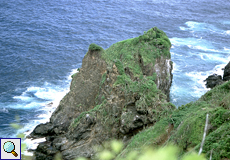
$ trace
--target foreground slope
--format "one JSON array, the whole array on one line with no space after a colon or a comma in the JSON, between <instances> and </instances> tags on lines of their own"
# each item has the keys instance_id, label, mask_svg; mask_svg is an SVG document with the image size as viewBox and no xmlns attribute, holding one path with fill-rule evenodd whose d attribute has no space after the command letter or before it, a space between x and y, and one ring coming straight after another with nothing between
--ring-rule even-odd
<instances>
[{"instance_id":1,"label":"foreground slope","mask_svg":"<svg viewBox=\"0 0 230 160\"><path fill-rule=\"evenodd\" d=\"M181 156L190 152L196 151L197 152L199 151L201 143L203 136L206 118L207 113L209 115L208 122L208 127L202 153L204 154L208 160L212 155L212 160L225 160L230 159L230 80L221 85L216 87L205 94L198 100L196 102L192 102L182 106L177 109L168 117L162 119L153 126L141 132L133 137L127 147L122 151L118 157L125 157L127 153L133 150L140 150L144 147L150 145L156 147L162 146L173 143L180 148L180 152Z\"/></svg>"},{"instance_id":2,"label":"foreground slope","mask_svg":"<svg viewBox=\"0 0 230 160\"><path fill-rule=\"evenodd\" d=\"M34 138L41 137L46 137L46 141L39 144L35 152L36 159L52 159L57 152L61 153L63 159L70 160L81 156L91 158L95 153L94 146L100 145L105 141L112 139L121 139L127 144L131 137L146 127L153 125L162 118L168 116L176 107L168 102L169 98L169 91L172 80L172 63L170 59L170 50L171 44L168 38L164 32L155 27L138 37L119 42L105 50L95 44L91 44L87 53L84 58L79 72L73 75L69 93L62 99L59 105L51 117L48 123L38 125L31 134L30 137Z\"/></svg>"}]
</instances>

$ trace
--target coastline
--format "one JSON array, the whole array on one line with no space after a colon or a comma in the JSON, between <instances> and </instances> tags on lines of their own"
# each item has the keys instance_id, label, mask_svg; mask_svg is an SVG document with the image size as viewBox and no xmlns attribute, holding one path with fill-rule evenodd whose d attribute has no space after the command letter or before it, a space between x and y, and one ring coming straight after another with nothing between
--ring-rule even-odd
<instances>
[{"instance_id":1,"label":"coastline","mask_svg":"<svg viewBox=\"0 0 230 160\"><path fill-rule=\"evenodd\" d=\"M39 144L40 143L45 141L47 139L43 138L39 138L35 139L31 138L27 138L27 136L31 134L31 133L38 124L45 123L49 122L52 114L56 109L58 106L62 98L70 91L69 87L72 79L72 75L78 72L78 68L74 69L72 69L69 73L67 77L64 81L66 81L66 87L61 90L63 91L59 92L58 91L58 96L52 101L47 101L47 102L43 107L42 105L42 110L46 111L47 112L36 116L40 118L39 120L34 120L30 123L26 124L23 128L17 131L17 134L22 133L25 135L25 139L21 141L24 143L28 146L27 147L23 154L27 156L33 156L33 150L35 150Z\"/></svg>"}]
</instances>

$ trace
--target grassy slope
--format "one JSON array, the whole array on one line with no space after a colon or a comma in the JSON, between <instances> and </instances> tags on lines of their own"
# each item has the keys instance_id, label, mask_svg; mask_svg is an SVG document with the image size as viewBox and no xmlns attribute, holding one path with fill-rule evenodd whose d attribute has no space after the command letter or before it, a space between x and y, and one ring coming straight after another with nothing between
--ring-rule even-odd
<instances>
[{"instance_id":1,"label":"grassy slope","mask_svg":"<svg viewBox=\"0 0 230 160\"><path fill-rule=\"evenodd\" d=\"M128 145L119 156L122 157L126 155L126 153L132 150L139 150L143 147L149 145L157 146L162 144L157 143L162 136L166 133L169 124L174 124L174 129L171 131L169 139L165 141L164 145L171 143L176 144L180 149L180 155L186 154L192 151L198 151L202 140L205 124L206 114L209 113L209 125L203 149L203 153L207 155L205 156L209 159L211 151L213 149L212 160L217 160L226 158L230 158L230 95L230 81L229 81L209 91L198 100L198 101L183 105L173 112L171 116L163 119L155 124L154 126L149 128L134 136L131 141Z\"/></svg>"}]
</instances>

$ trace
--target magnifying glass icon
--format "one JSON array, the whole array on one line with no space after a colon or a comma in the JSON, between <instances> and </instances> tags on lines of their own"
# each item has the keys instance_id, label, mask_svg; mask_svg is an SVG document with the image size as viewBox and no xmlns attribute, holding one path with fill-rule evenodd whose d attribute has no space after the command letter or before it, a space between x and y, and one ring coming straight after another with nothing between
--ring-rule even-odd
<instances>
[{"instance_id":1,"label":"magnifying glass icon","mask_svg":"<svg viewBox=\"0 0 230 160\"><path fill-rule=\"evenodd\" d=\"M16 158L18 155L14 150L15 150L15 146L13 142L9 141L8 141L4 143L3 147L4 151L8 153L12 153Z\"/></svg>"}]
</instances>

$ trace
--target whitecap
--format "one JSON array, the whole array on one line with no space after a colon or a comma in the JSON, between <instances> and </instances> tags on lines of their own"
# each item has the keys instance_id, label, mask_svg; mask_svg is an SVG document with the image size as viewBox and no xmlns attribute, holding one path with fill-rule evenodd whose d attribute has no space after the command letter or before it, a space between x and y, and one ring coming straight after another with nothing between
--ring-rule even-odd
<instances>
[{"instance_id":1,"label":"whitecap","mask_svg":"<svg viewBox=\"0 0 230 160\"><path fill-rule=\"evenodd\" d=\"M199 22L192 21L188 21L184 24L188 27L178 27L182 30L186 30L192 32L190 33L199 32L211 32L221 34L223 34L223 30L222 30L211 24L207 23ZM193 35L196 36L198 35Z\"/></svg>"},{"instance_id":2,"label":"whitecap","mask_svg":"<svg viewBox=\"0 0 230 160\"><path fill-rule=\"evenodd\" d=\"M39 143L44 142L47 140L44 138L39 138L37 139L26 139L21 142L24 143L27 145L27 148L34 150L36 149L39 144ZM25 150L23 154L28 156L32 156L33 154L30 152L26 151Z\"/></svg>"},{"instance_id":3,"label":"whitecap","mask_svg":"<svg viewBox=\"0 0 230 160\"><path fill-rule=\"evenodd\" d=\"M0 108L0 112L7 113L9 112L8 109L4 108L2 108L1 110Z\"/></svg>"},{"instance_id":4,"label":"whitecap","mask_svg":"<svg viewBox=\"0 0 230 160\"><path fill-rule=\"evenodd\" d=\"M202 84L202 87L194 85L193 88L194 91L191 93L191 96L195 98L200 98L203 94L204 96L204 92L205 93L211 89L206 88L206 86Z\"/></svg>"},{"instance_id":5,"label":"whitecap","mask_svg":"<svg viewBox=\"0 0 230 160\"><path fill-rule=\"evenodd\" d=\"M223 63L228 63L229 59L228 61L229 58L225 58L227 57L222 54L217 54L203 53L198 54L205 59L203 60L209 60L220 63L220 62Z\"/></svg>"},{"instance_id":6,"label":"whitecap","mask_svg":"<svg viewBox=\"0 0 230 160\"><path fill-rule=\"evenodd\" d=\"M181 27L185 30L194 31L192 32L197 31L203 31L207 29L207 25L204 23L197 22L193 21L188 21L184 24L187 25L187 29L186 27Z\"/></svg>"},{"instance_id":7,"label":"whitecap","mask_svg":"<svg viewBox=\"0 0 230 160\"><path fill-rule=\"evenodd\" d=\"M55 99L56 96L59 92L56 90L52 88L39 88L39 90L37 90L37 91L34 95L38 98L46 100L51 100Z\"/></svg>"},{"instance_id":8,"label":"whitecap","mask_svg":"<svg viewBox=\"0 0 230 160\"><path fill-rule=\"evenodd\" d=\"M230 51L230 49L229 49L225 47L224 48L225 51Z\"/></svg>"},{"instance_id":9,"label":"whitecap","mask_svg":"<svg viewBox=\"0 0 230 160\"><path fill-rule=\"evenodd\" d=\"M216 52L221 52L219 50L211 49L210 49L206 47L198 46L200 45L196 46L188 45L188 47L192 49L196 49L205 51Z\"/></svg>"},{"instance_id":10,"label":"whitecap","mask_svg":"<svg viewBox=\"0 0 230 160\"><path fill-rule=\"evenodd\" d=\"M41 89L43 88L38 87L30 86L32 87L27 88L26 92L36 92L40 90Z\"/></svg>"},{"instance_id":11,"label":"whitecap","mask_svg":"<svg viewBox=\"0 0 230 160\"><path fill-rule=\"evenodd\" d=\"M200 84L198 85L194 85L196 90L198 90L197 92L203 93L201 95L206 91L208 90L205 85L206 81L205 83L204 81L207 77L211 75L216 74L223 76L223 70L222 70L226 64L220 64L218 65L217 65L211 70L204 72L198 72L194 71L194 72L185 73L185 75L191 78L195 84Z\"/></svg>"},{"instance_id":12,"label":"whitecap","mask_svg":"<svg viewBox=\"0 0 230 160\"><path fill-rule=\"evenodd\" d=\"M184 27L179 27L181 31L182 29L183 31L187 29Z\"/></svg>"},{"instance_id":13,"label":"whitecap","mask_svg":"<svg viewBox=\"0 0 230 160\"><path fill-rule=\"evenodd\" d=\"M204 39L202 39L202 37L198 39L193 37L187 38L182 38L174 37L170 39L171 43L176 46L186 46L190 48L191 49L195 49L204 51L215 52L222 52L216 49L215 48L210 42Z\"/></svg>"},{"instance_id":14,"label":"whitecap","mask_svg":"<svg viewBox=\"0 0 230 160\"><path fill-rule=\"evenodd\" d=\"M46 82L41 86L32 86L28 87L26 91L21 96L29 95L33 94L35 97L32 102L25 105L24 107L29 108L36 107L36 109L43 110L42 114L41 114L37 116L38 120L32 120L28 123L21 129L17 132L20 133L24 133L28 136L38 124L43 123L49 122L49 120L51 116L54 111L58 106L62 98L69 92L69 88L71 80L71 75L77 72L77 68L80 68L78 67L74 68L76 69L73 69L67 74L66 79L64 79L60 85L56 85ZM40 142L45 141L45 139L39 139L35 140L27 139L23 141L27 144L29 150L30 149L35 149ZM29 155L30 153L26 151L25 150L24 154ZM42 98L43 102L37 102L36 100L41 101ZM20 109L21 108L23 106L19 105ZM82 64L80 63L77 65L79 66Z\"/></svg>"},{"instance_id":15,"label":"whitecap","mask_svg":"<svg viewBox=\"0 0 230 160\"><path fill-rule=\"evenodd\" d=\"M173 63L173 68L172 73L178 72L182 71L178 68L178 66L174 61Z\"/></svg>"},{"instance_id":16,"label":"whitecap","mask_svg":"<svg viewBox=\"0 0 230 160\"><path fill-rule=\"evenodd\" d=\"M20 96L15 96L12 98L16 99L27 102L30 101L34 100L33 99L33 97L32 96L28 94L28 88L27 90L23 92Z\"/></svg>"},{"instance_id":17,"label":"whitecap","mask_svg":"<svg viewBox=\"0 0 230 160\"><path fill-rule=\"evenodd\" d=\"M218 64L220 65L216 65L213 69L214 70L209 71L213 74L217 74L223 76L223 71L224 73L223 68L227 65L225 64Z\"/></svg>"},{"instance_id":18,"label":"whitecap","mask_svg":"<svg viewBox=\"0 0 230 160\"><path fill-rule=\"evenodd\" d=\"M72 70L69 75L68 78L68 80L72 80L72 75L79 72L77 67L76 69L72 69Z\"/></svg>"},{"instance_id":19,"label":"whitecap","mask_svg":"<svg viewBox=\"0 0 230 160\"><path fill-rule=\"evenodd\" d=\"M205 60L204 56L201 54L199 54L202 60Z\"/></svg>"},{"instance_id":20,"label":"whitecap","mask_svg":"<svg viewBox=\"0 0 230 160\"><path fill-rule=\"evenodd\" d=\"M230 30L226 30L228 31L225 31L225 34L230 35Z\"/></svg>"},{"instance_id":21,"label":"whitecap","mask_svg":"<svg viewBox=\"0 0 230 160\"><path fill-rule=\"evenodd\" d=\"M21 107L19 108L26 109L38 108L44 105L44 103L32 102L30 103L25 105L21 105Z\"/></svg>"},{"instance_id":22,"label":"whitecap","mask_svg":"<svg viewBox=\"0 0 230 160\"><path fill-rule=\"evenodd\" d=\"M192 79L193 81L194 82L200 84L200 87L204 89L206 89L204 80L210 75L210 72L200 72L192 71L194 72L185 73L185 75L186 75Z\"/></svg>"},{"instance_id":23,"label":"whitecap","mask_svg":"<svg viewBox=\"0 0 230 160\"><path fill-rule=\"evenodd\" d=\"M12 98L17 99L24 101L31 101L32 99L32 97L24 96L26 95L23 95L19 96L15 96Z\"/></svg>"}]
</instances>

